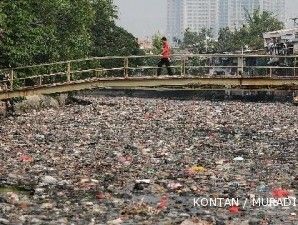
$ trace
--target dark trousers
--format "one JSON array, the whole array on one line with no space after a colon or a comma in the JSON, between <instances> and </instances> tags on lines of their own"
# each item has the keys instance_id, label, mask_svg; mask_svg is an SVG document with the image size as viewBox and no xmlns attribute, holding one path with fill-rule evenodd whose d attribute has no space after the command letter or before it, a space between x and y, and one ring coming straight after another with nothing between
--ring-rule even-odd
<instances>
[{"instance_id":1,"label":"dark trousers","mask_svg":"<svg viewBox=\"0 0 298 225\"><path fill-rule=\"evenodd\" d=\"M168 58L162 58L158 64L158 68L157 73L158 76L161 75L162 66L165 65L166 65L167 71L168 71L168 75L173 75L172 72L171 68L170 67L170 62Z\"/></svg>"}]
</instances>

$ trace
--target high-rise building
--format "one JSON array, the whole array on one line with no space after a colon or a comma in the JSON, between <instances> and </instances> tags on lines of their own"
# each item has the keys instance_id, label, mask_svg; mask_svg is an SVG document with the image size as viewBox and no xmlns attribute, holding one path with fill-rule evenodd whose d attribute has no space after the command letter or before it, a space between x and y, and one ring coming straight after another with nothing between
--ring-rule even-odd
<instances>
[{"instance_id":1,"label":"high-rise building","mask_svg":"<svg viewBox=\"0 0 298 225\"><path fill-rule=\"evenodd\" d=\"M274 16L280 20L285 22L285 0L219 0L219 27L221 28L223 27L238 28L244 24L247 14L252 14L254 10L259 9L261 12L266 11L272 12Z\"/></svg>"},{"instance_id":2,"label":"high-rise building","mask_svg":"<svg viewBox=\"0 0 298 225\"><path fill-rule=\"evenodd\" d=\"M284 22L285 20L285 0L168 0L168 6L167 29L168 33L171 38L175 37L180 38L182 37L186 29L190 29L192 31L199 31L203 28L212 29L214 34L216 35L219 28L225 27L229 27L232 29L241 27L245 22L247 13L251 14L256 9L260 9L260 11L267 11L271 12L280 20Z\"/></svg>"},{"instance_id":3,"label":"high-rise building","mask_svg":"<svg viewBox=\"0 0 298 225\"><path fill-rule=\"evenodd\" d=\"M182 22L183 24L182 15L182 5L181 0L168 0L167 7L167 11L168 15L167 16L167 31L170 37L172 38L177 37L175 38L180 38L182 34L181 34L183 29L182 28Z\"/></svg>"},{"instance_id":4,"label":"high-rise building","mask_svg":"<svg viewBox=\"0 0 298 225\"><path fill-rule=\"evenodd\" d=\"M218 19L219 17L218 25L220 28L224 27L228 27L229 25L229 20L230 4L230 0L220 0L219 3L219 15Z\"/></svg>"},{"instance_id":5,"label":"high-rise building","mask_svg":"<svg viewBox=\"0 0 298 225\"><path fill-rule=\"evenodd\" d=\"M176 37L179 38L183 37L183 35L186 29L193 31L199 32L202 28L212 29L213 32L216 33L218 29L218 0L168 0L168 6L167 29L170 37L172 38Z\"/></svg>"},{"instance_id":6,"label":"high-rise building","mask_svg":"<svg viewBox=\"0 0 298 225\"><path fill-rule=\"evenodd\" d=\"M260 7L261 11L268 11L273 13L273 15L277 17L280 21L285 22L285 5L285 0L259 0L260 2Z\"/></svg>"}]
</instances>

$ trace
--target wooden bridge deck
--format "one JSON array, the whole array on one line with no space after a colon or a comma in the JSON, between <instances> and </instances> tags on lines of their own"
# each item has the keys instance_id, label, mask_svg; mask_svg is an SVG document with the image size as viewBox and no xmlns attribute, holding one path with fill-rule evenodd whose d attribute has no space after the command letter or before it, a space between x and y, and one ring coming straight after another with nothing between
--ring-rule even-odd
<instances>
[{"instance_id":1,"label":"wooden bridge deck","mask_svg":"<svg viewBox=\"0 0 298 225\"><path fill-rule=\"evenodd\" d=\"M24 97L32 95L36 95L58 93L98 88L146 88L150 87L154 88L159 87L178 87L204 89L263 89L294 90L298 90L298 77L267 78L265 77L202 77L170 77L152 77L124 78L115 78L93 79L64 83L50 85L36 86L13 90L11 91L0 91L0 100L18 97Z\"/></svg>"},{"instance_id":2,"label":"wooden bridge deck","mask_svg":"<svg viewBox=\"0 0 298 225\"><path fill-rule=\"evenodd\" d=\"M254 58L265 60L270 60L270 56L259 55L255 56L249 55L178 55L173 57L173 66L176 76L156 76L152 71L156 71L156 66L140 65L135 65L137 60L144 58L144 62L149 63L148 58L160 57L158 56L141 56L119 57L100 57L62 62L22 67L12 69L0 70L0 73L6 77L6 81L0 81L0 100L33 95L59 93L89 89L100 88L135 88L162 87L173 88L171 87L206 89L264 89L293 90L293 92L298 90L298 71L296 56L276 56L287 63L292 63L292 66L255 66L247 65L246 58ZM210 72L217 69L234 71L234 75L215 75ZM101 67L100 64L107 60L117 61L119 66L115 68L111 67ZM214 63L215 60L230 58L231 65L219 65ZM195 75L191 75L193 70L197 70L201 71ZM196 62L196 65L191 65L187 62ZM31 82L31 85L26 85L27 80ZM266 75L259 76L260 71ZM151 71L150 74L146 73L147 69ZM194 57L197 61L191 61Z\"/></svg>"}]
</instances>

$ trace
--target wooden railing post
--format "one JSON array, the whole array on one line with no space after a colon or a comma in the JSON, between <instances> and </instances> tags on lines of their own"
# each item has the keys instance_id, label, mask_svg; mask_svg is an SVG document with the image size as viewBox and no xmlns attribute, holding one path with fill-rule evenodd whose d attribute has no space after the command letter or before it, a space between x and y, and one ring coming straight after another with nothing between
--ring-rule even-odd
<instances>
[{"instance_id":1,"label":"wooden railing post","mask_svg":"<svg viewBox=\"0 0 298 225\"><path fill-rule=\"evenodd\" d=\"M181 61L181 76L185 76L186 74L186 61L185 56L182 56Z\"/></svg>"},{"instance_id":2,"label":"wooden railing post","mask_svg":"<svg viewBox=\"0 0 298 225\"><path fill-rule=\"evenodd\" d=\"M238 66L237 73L238 77L240 74L242 78L244 70L244 59L243 54L240 58L239 56L238 58L237 62L238 60Z\"/></svg>"},{"instance_id":3,"label":"wooden railing post","mask_svg":"<svg viewBox=\"0 0 298 225\"><path fill-rule=\"evenodd\" d=\"M42 75L40 75L39 78L39 86L42 86Z\"/></svg>"},{"instance_id":4,"label":"wooden railing post","mask_svg":"<svg viewBox=\"0 0 298 225\"><path fill-rule=\"evenodd\" d=\"M297 60L296 56L294 59L294 71L292 72L294 72L293 76L296 76Z\"/></svg>"},{"instance_id":5,"label":"wooden railing post","mask_svg":"<svg viewBox=\"0 0 298 225\"><path fill-rule=\"evenodd\" d=\"M15 70L11 69L9 75L9 84L10 84L8 88L10 88L8 89L12 91L13 90L14 78L14 71Z\"/></svg>"},{"instance_id":6,"label":"wooden railing post","mask_svg":"<svg viewBox=\"0 0 298 225\"><path fill-rule=\"evenodd\" d=\"M67 64L67 74L66 72L67 78L67 82L70 82L71 80L71 64L69 61Z\"/></svg>"},{"instance_id":7,"label":"wooden railing post","mask_svg":"<svg viewBox=\"0 0 298 225\"><path fill-rule=\"evenodd\" d=\"M129 60L126 56L126 58L124 58L124 77L127 78L128 78L128 70L129 64Z\"/></svg>"}]
</instances>

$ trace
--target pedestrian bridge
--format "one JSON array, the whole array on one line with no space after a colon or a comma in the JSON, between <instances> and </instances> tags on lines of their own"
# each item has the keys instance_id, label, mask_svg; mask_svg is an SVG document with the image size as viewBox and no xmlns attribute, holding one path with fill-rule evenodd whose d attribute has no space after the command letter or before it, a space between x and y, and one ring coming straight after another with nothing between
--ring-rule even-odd
<instances>
[{"instance_id":1,"label":"pedestrian bridge","mask_svg":"<svg viewBox=\"0 0 298 225\"><path fill-rule=\"evenodd\" d=\"M98 57L60 62L4 69L0 70L0 77L4 77L0 82L0 100L34 95L60 93L74 91L98 88L127 88L131 89L154 88L213 89L219 89L228 90L232 89L251 90L293 90L293 92L298 91L298 66L297 55L291 56L280 56L233 54L190 54L186 55L173 55L171 66L175 75L171 76L163 75L157 77L157 64L160 56L153 55L137 56L126 56Z\"/></svg>"}]
</instances>

